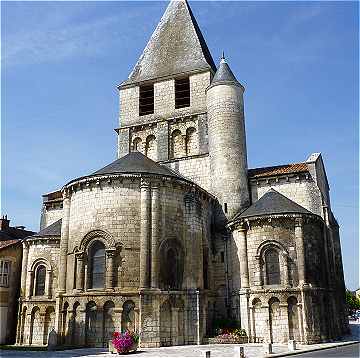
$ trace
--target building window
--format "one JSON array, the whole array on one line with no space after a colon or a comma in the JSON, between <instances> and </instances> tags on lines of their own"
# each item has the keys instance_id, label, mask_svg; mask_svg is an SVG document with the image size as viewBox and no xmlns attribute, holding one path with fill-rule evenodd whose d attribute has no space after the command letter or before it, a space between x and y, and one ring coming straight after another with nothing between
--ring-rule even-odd
<instances>
[{"instance_id":1,"label":"building window","mask_svg":"<svg viewBox=\"0 0 360 358\"><path fill-rule=\"evenodd\" d=\"M3 287L8 287L9 285L9 280L10 272L11 262L7 261L0 261L0 286Z\"/></svg>"},{"instance_id":2,"label":"building window","mask_svg":"<svg viewBox=\"0 0 360 358\"><path fill-rule=\"evenodd\" d=\"M280 274L280 270L279 255L277 250L275 249L268 249L265 255L266 273L266 283L269 285L274 285L279 284L281 283Z\"/></svg>"},{"instance_id":3,"label":"building window","mask_svg":"<svg viewBox=\"0 0 360 358\"><path fill-rule=\"evenodd\" d=\"M105 248L102 242L96 241L91 247L89 251L90 281L89 288L104 288L105 264Z\"/></svg>"},{"instance_id":4,"label":"building window","mask_svg":"<svg viewBox=\"0 0 360 358\"><path fill-rule=\"evenodd\" d=\"M164 242L160 250L160 267L161 287L168 290L173 289L177 290L182 288L183 273L184 265L184 255L183 250L181 244L177 240L173 239L169 239Z\"/></svg>"},{"instance_id":5,"label":"building window","mask_svg":"<svg viewBox=\"0 0 360 358\"><path fill-rule=\"evenodd\" d=\"M152 84L148 85L140 86L139 101L139 115L141 116L151 114L155 113L154 112L154 85Z\"/></svg>"},{"instance_id":6,"label":"building window","mask_svg":"<svg viewBox=\"0 0 360 358\"><path fill-rule=\"evenodd\" d=\"M157 148L156 137L153 135L149 135L146 139L145 151L145 155L151 159L154 160L158 159L157 158Z\"/></svg>"},{"instance_id":7,"label":"building window","mask_svg":"<svg viewBox=\"0 0 360 358\"><path fill-rule=\"evenodd\" d=\"M176 109L180 108L189 107L190 105L190 82L189 77L185 77L187 78L183 78L175 79L175 107Z\"/></svg>"},{"instance_id":8,"label":"building window","mask_svg":"<svg viewBox=\"0 0 360 358\"><path fill-rule=\"evenodd\" d=\"M36 271L35 291L35 296L41 296L45 294L45 287L46 271L46 267L43 265L39 265Z\"/></svg>"}]
</instances>

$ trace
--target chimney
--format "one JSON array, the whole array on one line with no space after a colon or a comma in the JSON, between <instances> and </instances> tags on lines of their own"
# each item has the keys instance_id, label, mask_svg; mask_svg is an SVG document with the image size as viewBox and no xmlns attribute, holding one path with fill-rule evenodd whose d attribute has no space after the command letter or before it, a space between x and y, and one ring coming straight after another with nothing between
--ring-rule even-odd
<instances>
[{"instance_id":1,"label":"chimney","mask_svg":"<svg viewBox=\"0 0 360 358\"><path fill-rule=\"evenodd\" d=\"M1 215L0 224L0 230L5 230L9 228L9 224L10 220L8 220L7 215L3 215L2 217Z\"/></svg>"}]
</instances>

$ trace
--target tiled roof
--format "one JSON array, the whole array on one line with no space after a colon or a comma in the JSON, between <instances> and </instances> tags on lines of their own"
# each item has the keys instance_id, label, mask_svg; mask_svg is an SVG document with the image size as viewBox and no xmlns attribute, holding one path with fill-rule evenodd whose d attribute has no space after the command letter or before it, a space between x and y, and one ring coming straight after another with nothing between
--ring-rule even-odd
<instances>
[{"instance_id":1,"label":"tiled roof","mask_svg":"<svg viewBox=\"0 0 360 358\"><path fill-rule=\"evenodd\" d=\"M20 229L13 227L8 227L8 228L1 230L0 231L0 241L7 240L17 240L22 239L26 237L35 234L33 233L35 232L31 231Z\"/></svg>"},{"instance_id":2,"label":"tiled roof","mask_svg":"<svg viewBox=\"0 0 360 358\"><path fill-rule=\"evenodd\" d=\"M287 174L291 174L304 172L308 172L308 168L306 163L292 163L294 164L290 164L268 167L250 169L248 170L248 174L249 178L256 178L274 176Z\"/></svg>"},{"instance_id":3,"label":"tiled roof","mask_svg":"<svg viewBox=\"0 0 360 358\"><path fill-rule=\"evenodd\" d=\"M10 246L14 244L22 242L18 239L14 239L12 240L1 240L0 243L0 249L2 249L6 247Z\"/></svg>"},{"instance_id":4,"label":"tiled roof","mask_svg":"<svg viewBox=\"0 0 360 358\"><path fill-rule=\"evenodd\" d=\"M240 214L236 215L234 219L252 217L263 216L271 214L290 214L294 213L311 214L311 212L296 203L280 193L273 189L271 189L266 193L258 200L248 208Z\"/></svg>"},{"instance_id":5,"label":"tiled roof","mask_svg":"<svg viewBox=\"0 0 360 358\"><path fill-rule=\"evenodd\" d=\"M40 237L57 236L61 236L61 227L62 219L59 220L41 230L33 236L36 237Z\"/></svg>"}]
</instances>

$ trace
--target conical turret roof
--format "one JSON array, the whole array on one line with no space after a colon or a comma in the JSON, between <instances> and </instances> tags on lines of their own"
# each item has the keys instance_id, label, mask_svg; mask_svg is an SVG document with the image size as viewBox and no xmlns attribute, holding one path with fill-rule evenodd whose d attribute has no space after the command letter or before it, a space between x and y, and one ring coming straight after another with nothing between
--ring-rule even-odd
<instances>
[{"instance_id":1,"label":"conical turret roof","mask_svg":"<svg viewBox=\"0 0 360 358\"><path fill-rule=\"evenodd\" d=\"M240 84L233 73L225 58L223 53L219 66L211 83L210 87L215 85L218 84L233 84L240 85Z\"/></svg>"},{"instance_id":2,"label":"conical turret roof","mask_svg":"<svg viewBox=\"0 0 360 358\"><path fill-rule=\"evenodd\" d=\"M126 85L147 80L189 72L194 72L208 69L216 72L216 67L199 27L189 5L186 0L172 0L168 6L165 12L133 70L130 74L128 80L124 81L121 85Z\"/></svg>"}]
</instances>

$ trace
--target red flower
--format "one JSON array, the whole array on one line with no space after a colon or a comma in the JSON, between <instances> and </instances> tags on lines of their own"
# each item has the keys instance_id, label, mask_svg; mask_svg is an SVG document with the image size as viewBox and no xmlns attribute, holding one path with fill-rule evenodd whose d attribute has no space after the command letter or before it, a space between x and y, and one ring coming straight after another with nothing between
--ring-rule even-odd
<instances>
[{"instance_id":1,"label":"red flower","mask_svg":"<svg viewBox=\"0 0 360 358\"><path fill-rule=\"evenodd\" d=\"M113 336L113 339L119 338L120 337L120 333L118 332L114 332L112 336Z\"/></svg>"}]
</instances>

